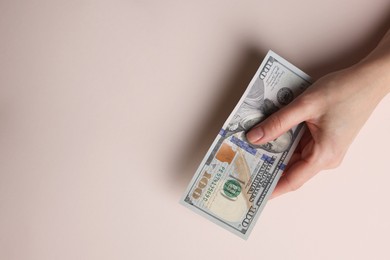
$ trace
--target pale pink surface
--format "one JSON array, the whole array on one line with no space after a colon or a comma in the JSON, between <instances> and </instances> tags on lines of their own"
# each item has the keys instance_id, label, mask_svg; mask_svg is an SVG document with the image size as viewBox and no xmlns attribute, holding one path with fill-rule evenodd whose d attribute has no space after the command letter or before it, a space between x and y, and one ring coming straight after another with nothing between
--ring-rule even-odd
<instances>
[{"instance_id":1,"label":"pale pink surface","mask_svg":"<svg viewBox=\"0 0 390 260\"><path fill-rule=\"evenodd\" d=\"M389 259L390 222L388 158L390 143L390 98L386 97L378 107L353 144L341 167L317 176L298 191L273 200L266 207L248 241L244 241L178 204L179 199L202 158L222 124L240 97L268 49L272 49L314 77L353 64L369 52L387 28L390 5L389 0L357 1L240 1L234 4L223 1L207 1L189 4L182 1L60 1L9 1L0 1L0 259L290 259Z\"/></svg>"}]
</instances>

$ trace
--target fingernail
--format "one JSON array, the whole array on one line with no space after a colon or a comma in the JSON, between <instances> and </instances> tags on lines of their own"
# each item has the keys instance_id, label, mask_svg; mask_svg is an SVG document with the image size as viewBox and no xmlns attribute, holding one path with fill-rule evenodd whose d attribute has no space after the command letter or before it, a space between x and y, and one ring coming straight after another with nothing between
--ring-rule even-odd
<instances>
[{"instance_id":1,"label":"fingernail","mask_svg":"<svg viewBox=\"0 0 390 260\"><path fill-rule=\"evenodd\" d=\"M246 138L247 138L249 142L254 143L258 141L263 137L264 133L261 127L256 127L251 130L246 134Z\"/></svg>"}]
</instances>

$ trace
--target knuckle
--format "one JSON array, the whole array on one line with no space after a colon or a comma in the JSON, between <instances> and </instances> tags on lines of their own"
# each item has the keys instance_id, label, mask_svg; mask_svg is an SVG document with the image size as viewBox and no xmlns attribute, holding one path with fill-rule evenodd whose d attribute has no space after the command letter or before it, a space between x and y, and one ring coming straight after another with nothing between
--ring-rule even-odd
<instances>
[{"instance_id":1,"label":"knuckle","mask_svg":"<svg viewBox=\"0 0 390 260\"><path fill-rule=\"evenodd\" d=\"M339 167L342 161L342 158L337 157L335 158L334 158L330 161L328 165L330 168L331 169Z\"/></svg>"},{"instance_id":2,"label":"knuckle","mask_svg":"<svg viewBox=\"0 0 390 260\"><path fill-rule=\"evenodd\" d=\"M324 159L322 163L325 169L332 169L336 168L341 165L342 161L343 161L344 153L339 151L331 150L326 153L327 155Z\"/></svg>"},{"instance_id":3,"label":"knuckle","mask_svg":"<svg viewBox=\"0 0 390 260\"><path fill-rule=\"evenodd\" d=\"M304 93L296 99L296 104L299 108L300 109L302 114L308 116L306 117L311 117L317 115L318 113L324 105L323 106L323 101L324 99L320 97L315 93Z\"/></svg>"},{"instance_id":4,"label":"knuckle","mask_svg":"<svg viewBox=\"0 0 390 260\"><path fill-rule=\"evenodd\" d=\"M288 176L287 174L285 178L285 179L288 185L290 191L295 191L302 187L303 185L303 183L300 183L296 181L291 180Z\"/></svg>"},{"instance_id":5,"label":"knuckle","mask_svg":"<svg viewBox=\"0 0 390 260\"><path fill-rule=\"evenodd\" d=\"M291 186L290 187L291 192L292 191L296 191L303 185L293 185Z\"/></svg>"},{"instance_id":6,"label":"knuckle","mask_svg":"<svg viewBox=\"0 0 390 260\"><path fill-rule=\"evenodd\" d=\"M282 121L278 115L272 115L268 118L269 124L270 122L269 127L270 134L276 131L280 131L281 130L283 126Z\"/></svg>"}]
</instances>

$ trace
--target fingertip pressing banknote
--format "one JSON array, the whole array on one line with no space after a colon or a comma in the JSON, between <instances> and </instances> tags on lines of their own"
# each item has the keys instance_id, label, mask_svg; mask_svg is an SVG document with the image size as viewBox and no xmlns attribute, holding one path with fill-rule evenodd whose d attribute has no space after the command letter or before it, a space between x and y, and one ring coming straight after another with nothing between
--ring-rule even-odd
<instances>
[{"instance_id":1,"label":"fingertip pressing banknote","mask_svg":"<svg viewBox=\"0 0 390 260\"><path fill-rule=\"evenodd\" d=\"M273 52L269 51L240 100L228 118L202 161L190 183L181 201L182 204L241 237L247 239L252 229L296 147L304 131L304 123L300 124L276 139L263 145L253 145L248 142L245 134L248 130L271 114L289 103L311 85L309 76Z\"/></svg>"}]
</instances>

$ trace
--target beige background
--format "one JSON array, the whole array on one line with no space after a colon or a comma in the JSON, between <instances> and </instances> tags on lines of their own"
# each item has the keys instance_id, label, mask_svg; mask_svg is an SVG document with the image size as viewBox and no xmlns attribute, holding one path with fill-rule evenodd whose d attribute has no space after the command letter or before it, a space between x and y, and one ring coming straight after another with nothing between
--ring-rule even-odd
<instances>
[{"instance_id":1,"label":"beige background","mask_svg":"<svg viewBox=\"0 0 390 260\"><path fill-rule=\"evenodd\" d=\"M341 167L317 176L298 191L271 201L265 209L248 241L242 240L178 204L179 199L202 158L222 124L240 97L268 49L272 49L314 77L351 65L368 53L386 30L389 20L390 4L388 0L206 1L43 1L0 0L0 259L221 259L390 259L389 244L390 239L389 170L390 97L386 97L378 107L353 144Z\"/></svg>"}]
</instances>

